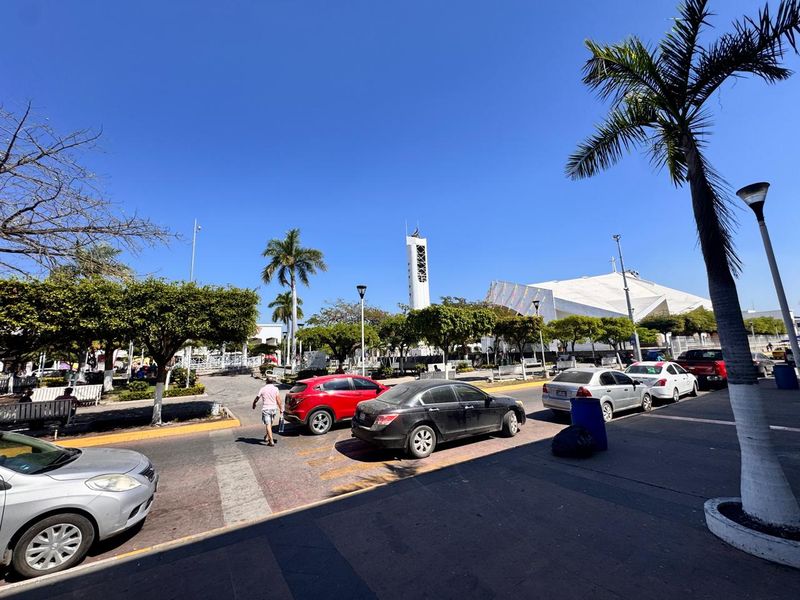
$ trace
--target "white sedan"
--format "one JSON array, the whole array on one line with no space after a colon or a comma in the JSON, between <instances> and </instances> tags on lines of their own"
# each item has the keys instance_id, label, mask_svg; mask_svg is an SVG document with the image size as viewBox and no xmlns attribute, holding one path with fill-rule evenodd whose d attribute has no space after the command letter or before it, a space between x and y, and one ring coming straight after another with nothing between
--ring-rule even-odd
<instances>
[{"instance_id":1,"label":"white sedan","mask_svg":"<svg viewBox=\"0 0 800 600\"><path fill-rule=\"evenodd\" d=\"M670 399L674 402L678 401L681 396L688 395L697 396L698 390L698 383L696 377L675 363L667 361L642 361L630 365L625 371L631 378L647 386L651 396L658 399Z\"/></svg>"}]
</instances>

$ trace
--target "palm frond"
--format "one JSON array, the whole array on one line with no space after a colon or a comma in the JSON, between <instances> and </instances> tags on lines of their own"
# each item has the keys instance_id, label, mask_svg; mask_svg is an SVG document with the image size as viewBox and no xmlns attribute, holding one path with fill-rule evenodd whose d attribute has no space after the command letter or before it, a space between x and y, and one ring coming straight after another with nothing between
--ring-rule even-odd
<instances>
[{"instance_id":1,"label":"palm frond","mask_svg":"<svg viewBox=\"0 0 800 600\"><path fill-rule=\"evenodd\" d=\"M596 127L596 133L580 144L576 152L569 157L566 168L566 175L574 180L589 177L617 163L625 152L631 151L637 145L643 143L647 140L646 128L653 124L657 114L648 96L629 98L624 105L612 109L605 122Z\"/></svg>"},{"instance_id":2,"label":"palm frond","mask_svg":"<svg viewBox=\"0 0 800 600\"><path fill-rule=\"evenodd\" d=\"M734 32L723 35L706 49L699 52L697 64L694 68L688 90L688 95L693 106L700 107L728 78L750 73L770 83L787 79L793 72L782 66L780 62L788 46L797 53L796 34L800 33L800 5L797 0L784 0L780 4L773 20L770 15L769 6L765 5L756 19L748 17L734 23Z\"/></svg>"},{"instance_id":3,"label":"palm frond","mask_svg":"<svg viewBox=\"0 0 800 600\"><path fill-rule=\"evenodd\" d=\"M672 30L666 36L659 46L660 55L659 62L664 79L678 98L685 98L694 57L698 50L698 40L703 27L711 13L707 8L707 0L686 0L679 8L680 16L675 20Z\"/></svg>"},{"instance_id":4,"label":"palm frond","mask_svg":"<svg viewBox=\"0 0 800 600\"><path fill-rule=\"evenodd\" d=\"M585 64L583 82L591 89L596 92L601 99L610 101L613 106L617 106L631 96L646 95L667 98L669 93L659 72L656 56L637 38L632 37L622 43L613 45L599 45L590 40L584 42L592 55Z\"/></svg>"}]
</instances>

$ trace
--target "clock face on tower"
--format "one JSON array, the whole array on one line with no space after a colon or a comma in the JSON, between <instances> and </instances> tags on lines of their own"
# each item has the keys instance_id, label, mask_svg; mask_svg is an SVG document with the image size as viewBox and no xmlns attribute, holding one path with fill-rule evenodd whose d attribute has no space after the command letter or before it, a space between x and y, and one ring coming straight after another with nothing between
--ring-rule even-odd
<instances>
[{"instance_id":1,"label":"clock face on tower","mask_svg":"<svg viewBox=\"0 0 800 600\"><path fill-rule=\"evenodd\" d=\"M427 267L426 250L425 246L417 245L416 248L417 276L419 282L423 282L427 281Z\"/></svg>"}]
</instances>

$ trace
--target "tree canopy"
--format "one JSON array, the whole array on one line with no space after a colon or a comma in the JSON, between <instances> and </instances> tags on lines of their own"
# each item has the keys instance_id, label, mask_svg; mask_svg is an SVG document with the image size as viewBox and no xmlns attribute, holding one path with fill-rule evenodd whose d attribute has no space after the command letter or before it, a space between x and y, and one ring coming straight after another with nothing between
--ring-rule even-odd
<instances>
[{"instance_id":1,"label":"tree canopy","mask_svg":"<svg viewBox=\"0 0 800 600\"><path fill-rule=\"evenodd\" d=\"M328 326L313 326L304 328L298 332L298 339L315 348L324 348L341 364L361 346L361 324L349 323L336 323ZM370 325L365 325L364 331L366 347L377 346L380 341L374 327Z\"/></svg>"},{"instance_id":2,"label":"tree canopy","mask_svg":"<svg viewBox=\"0 0 800 600\"><path fill-rule=\"evenodd\" d=\"M786 334L786 328L782 319L765 316L745 320L745 325L748 331L751 331L759 335L765 335Z\"/></svg>"},{"instance_id":3,"label":"tree canopy","mask_svg":"<svg viewBox=\"0 0 800 600\"><path fill-rule=\"evenodd\" d=\"M411 311L408 317L409 326L416 332L420 339L424 339L430 344L441 349L444 354L445 362L453 345L457 343L466 344L492 332L496 318L493 312L484 308L468 308L439 304L435 304L423 309Z\"/></svg>"},{"instance_id":4,"label":"tree canopy","mask_svg":"<svg viewBox=\"0 0 800 600\"><path fill-rule=\"evenodd\" d=\"M494 334L499 337L516 346L521 354L524 352L524 347L529 343L533 343L538 342L539 337L539 333L543 325L543 321L542 317L532 316L518 316L505 317L497 319L494 329Z\"/></svg>"},{"instance_id":5,"label":"tree canopy","mask_svg":"<svg viewBox=\"0 0 800 600\"><path fill-rule=\"evenodd\" d=\"M361 305L360 301L349 302L341 298L331 302L326 302L326 305L308 319L306 324L315 325L328 326L341 323L350 324L360 324L361 320ZM365 323L376 326L391 314L382 309L365 304L364 311L364 317Z\"/></svg>"}]
</instances>

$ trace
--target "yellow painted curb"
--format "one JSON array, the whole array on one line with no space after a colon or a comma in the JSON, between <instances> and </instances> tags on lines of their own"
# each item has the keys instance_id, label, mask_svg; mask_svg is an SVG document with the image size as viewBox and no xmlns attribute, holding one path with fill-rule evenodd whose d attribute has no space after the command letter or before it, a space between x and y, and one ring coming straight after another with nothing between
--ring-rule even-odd
<instances>
[{"instance_id":1,"label":"yellow painted curb","mask_svg":"<svg viewBox=\"0 0 800 600\"><path fill-rule=\"evenodd\" d=\"M59 439L54 443L66 447L86 447L129 442L172 437L217 430L240 427L241 423L237 418L190 424L188 425L158 428L113 434L72 438Z\"/></svg>"},{"instance_id":2,"label":"yellow painted curb","mask_svg":"<svg viewBox=\"0 0 800 600\"><path fill-rule=\"evenodd\" d=\"M530 388L540 387L549 381L537 381L535 382L527 382L516 384L510 384L505 386L489 387L485 387L478 385L476 386L488 392L509 391L520 390Z\"/></svg>"}]
</instances>

